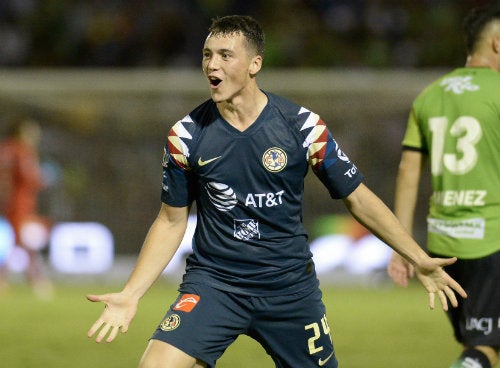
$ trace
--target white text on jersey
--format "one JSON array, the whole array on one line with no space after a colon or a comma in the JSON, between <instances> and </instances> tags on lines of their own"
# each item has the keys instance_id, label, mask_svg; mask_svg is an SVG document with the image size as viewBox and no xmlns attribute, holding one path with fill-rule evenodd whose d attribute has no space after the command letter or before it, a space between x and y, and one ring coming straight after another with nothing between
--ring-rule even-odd
<instances>
[{"instance_id":1,"label":"white text on jersey","mask_svg":"<svg viewBox=\"0 0 500 368\"><path fill-rule=\"evenodd\" d=\"M272 207L277 206L282 204L282 196L285 190L282 190L276 193L248 193L245 202L245 206L250 207L262 208L265 207Z\"/></svg>"},{"instance_id":2,"label":"white text on jersey","mask_svg":"<svg viewBox=\"0 0 500 368\"><path fill-rule=\"evenodd\" d=\"M446 206L484 206L485 204L484 198L486 197L488 191L482 190L469 190L453 191L438 191L433 194L433 199L434 203L439 205Z\"/></svg>"}]
</instances>

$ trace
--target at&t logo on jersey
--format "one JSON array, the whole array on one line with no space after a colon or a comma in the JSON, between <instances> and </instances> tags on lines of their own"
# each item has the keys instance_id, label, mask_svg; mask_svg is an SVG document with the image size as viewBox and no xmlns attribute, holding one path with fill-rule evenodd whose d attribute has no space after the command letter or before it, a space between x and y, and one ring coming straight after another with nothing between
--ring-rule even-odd
<instances>
[{"instance_id":1,"label":"at&t logo on jersey","mask_svg":"<svg viewBox=\"0 0 500 368\"><path fill-rule=\"evenodd\" d=\"M335 139L333 139L333 141L335 145L335 149L337 153L338 158L343 161L346 162L350 162L349 158L342 150Z\"/></svg>"},{"instance_id":2,"label":"at&t logo on jersey","mask_svg":"<svg viewBox=\"0 0 500 368\"><path fill-rule=\"evenodd\" d=\"M229 211L235 207L238 201L237 200L236 195L233 189L227 185L222 183L212 182L208 182L205 187L209 198L211 202L218 210L223 211Z\"/></svg>"},{"instance_id":3,"label":"at&t logo on jersey","mask_svg":"<svg viewBox=\"0 0 500 368\"><path fill-rule=\"evenodd\" d=\"M285 190L281 190L275 193L248 193L245 202L245 206L258 208L279 206L283 203L283 199L282 199Z\"/></svg>"},{"instance_id":4,"label":"at&t logo on jersey","mask_svg":"<svg viewBox=\"0 0 500 368\"><path fill-rule=\"evenodd\" d=\"M262 157L262 162L265 168L270 172L277 172L282 171L286 167L287 161L287 156L284 150L280 148L274 147L266 150Z\"/></svg>"}]
</instances>

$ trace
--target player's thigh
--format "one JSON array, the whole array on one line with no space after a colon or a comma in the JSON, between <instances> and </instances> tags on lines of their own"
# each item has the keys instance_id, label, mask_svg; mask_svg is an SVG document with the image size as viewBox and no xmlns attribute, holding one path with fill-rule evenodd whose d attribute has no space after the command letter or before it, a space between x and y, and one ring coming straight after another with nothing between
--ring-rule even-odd
<instances>
[{"instance_id":1,"label":"player's thigh","mask_svg":"<svg viewBox=\"0 0 500 368\"><path fill-rule=\"evenodd\" d=\"M189 283L182 286L181 293L170 307L165 316L153 335L152 339L162 341L176 347L190 356L194 357L206 363L208 367L212 367L231 343L236 339L238 335L246 332L251 319L251 310L248 303L248 297L238 296L228 292L216 289L204 284Z\"/></svg>"},{"instance_id":2,"label":"player's thigh","mask_svg":"<svg viewBox=\"0 0 500 368\"><path fill-rule=\"evenodd\" d=\"M336 368L338 364L336 359L325 307L321 299L321 292L318 288L313 291L295 295L266 298L266 305L267 313L262 313L260 318L253 326L251 336L259 341L273 359L278 368L292 368L299 367L303 368L323 366L329 368Z\"/></svg>"},{"instance_id":3,"label":"player's thigh","mask_svg":"<svg viewBox=\"0 0 500 368\"><path fill-rule=\"evenodd\" d=\"M171 367L182 368L203 368L207 365L193 357L192 357L175 347L162 341L156 340L150 340L150 341L143 355L139 365L140 368L167 368Z\"/></svg>"},{"instance_id":4,"label":"player's thigh","mask_svg":"<svg viewBox=\"0 0 500 368\"><path fill-rule=\"evenodd\" d=\"M500 346L500 307L500 287L500 251L482 258L467 260L459 259L456 263L446 267L446 271L463 286L468 295L468 299L461 299L458 308L449 309L448 314L452 323L457 340L467 346L487 346L496 347Z\"/></svg>"}]
</instances>

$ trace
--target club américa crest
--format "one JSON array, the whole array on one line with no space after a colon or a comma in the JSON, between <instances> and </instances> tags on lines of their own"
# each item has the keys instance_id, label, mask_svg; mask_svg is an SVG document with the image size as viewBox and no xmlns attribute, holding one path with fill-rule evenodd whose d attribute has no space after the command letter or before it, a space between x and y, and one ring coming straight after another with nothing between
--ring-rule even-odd
<instances>
[{"instance_id":1,"label":"club am\u00e9rica crest","mask_svg":"<svg viewBox=\"0 0 500 368\"><path fill-rule=\"evenodd\" d=\"M264 153L262 157L262 162L265 168L270 172L279 172L285 168L287 163L287 156L284 150L280 148L276 147L268 148Z\"/></svg>"},{"instance_id":2,"label":"club am\u00e9rica crest","mask_svg":"<svg viewBox=\"0 0 500 368\"><path fill-rule=\"evenodd\" d=\"M179 315L175 314L170 314L172 315L168 315L160 325L160 329L167 332L170 331L175 330L180 324L180 319Z\"/></svg>"}]
</instances>

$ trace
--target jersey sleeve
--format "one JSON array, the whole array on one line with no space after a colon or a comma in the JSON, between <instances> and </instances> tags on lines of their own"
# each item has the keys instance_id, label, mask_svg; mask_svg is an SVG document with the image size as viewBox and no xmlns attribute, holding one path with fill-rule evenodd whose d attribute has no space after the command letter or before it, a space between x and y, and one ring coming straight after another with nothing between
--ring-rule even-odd
<instances>
[{"instance_id":1,"label":"jersey sleeve","mask_svg":"<svg viewBox=\"0 0 500 368\"><path fill-rule=\"evenodd\" d=\"M427 148L425 141L420 128L418 122L415 106L414 106L411 111L408 119L406 131L403 140L402 145L404 149L416 150L426 152Z\"/></svg>"},{"instance_id":2,"label":"jersey sleeve","mask_svg":"<svg viewBox=\"0 0 500 368\"><path fill-rule=\"evenodd\" d=\"M355 190L363 180L363 176L354 164L350 161L348 157L341 149L324 122L319 116L311 112L309 117L306 121L301 130L309 130L304 145L307 149L307 157L312 170L325 186L329 192L331 197L335 199L345 198Z\"/></svg>"},{"instance_id":3,"label":"jersey sleeve","mask_svg":"<svg viewBox=\"0 0 500 368\"><path fill-rule=\"evenodd\" d=\"M171 206L178 207L188 206L194 201L194 178L188 161L189 153L189 147L186 143L186 140L190 141L191 137L183 125L181 120L174 125L170 131L164 148L162 185L161 198L162 202Z\"/></svg>"}]
</instances>

